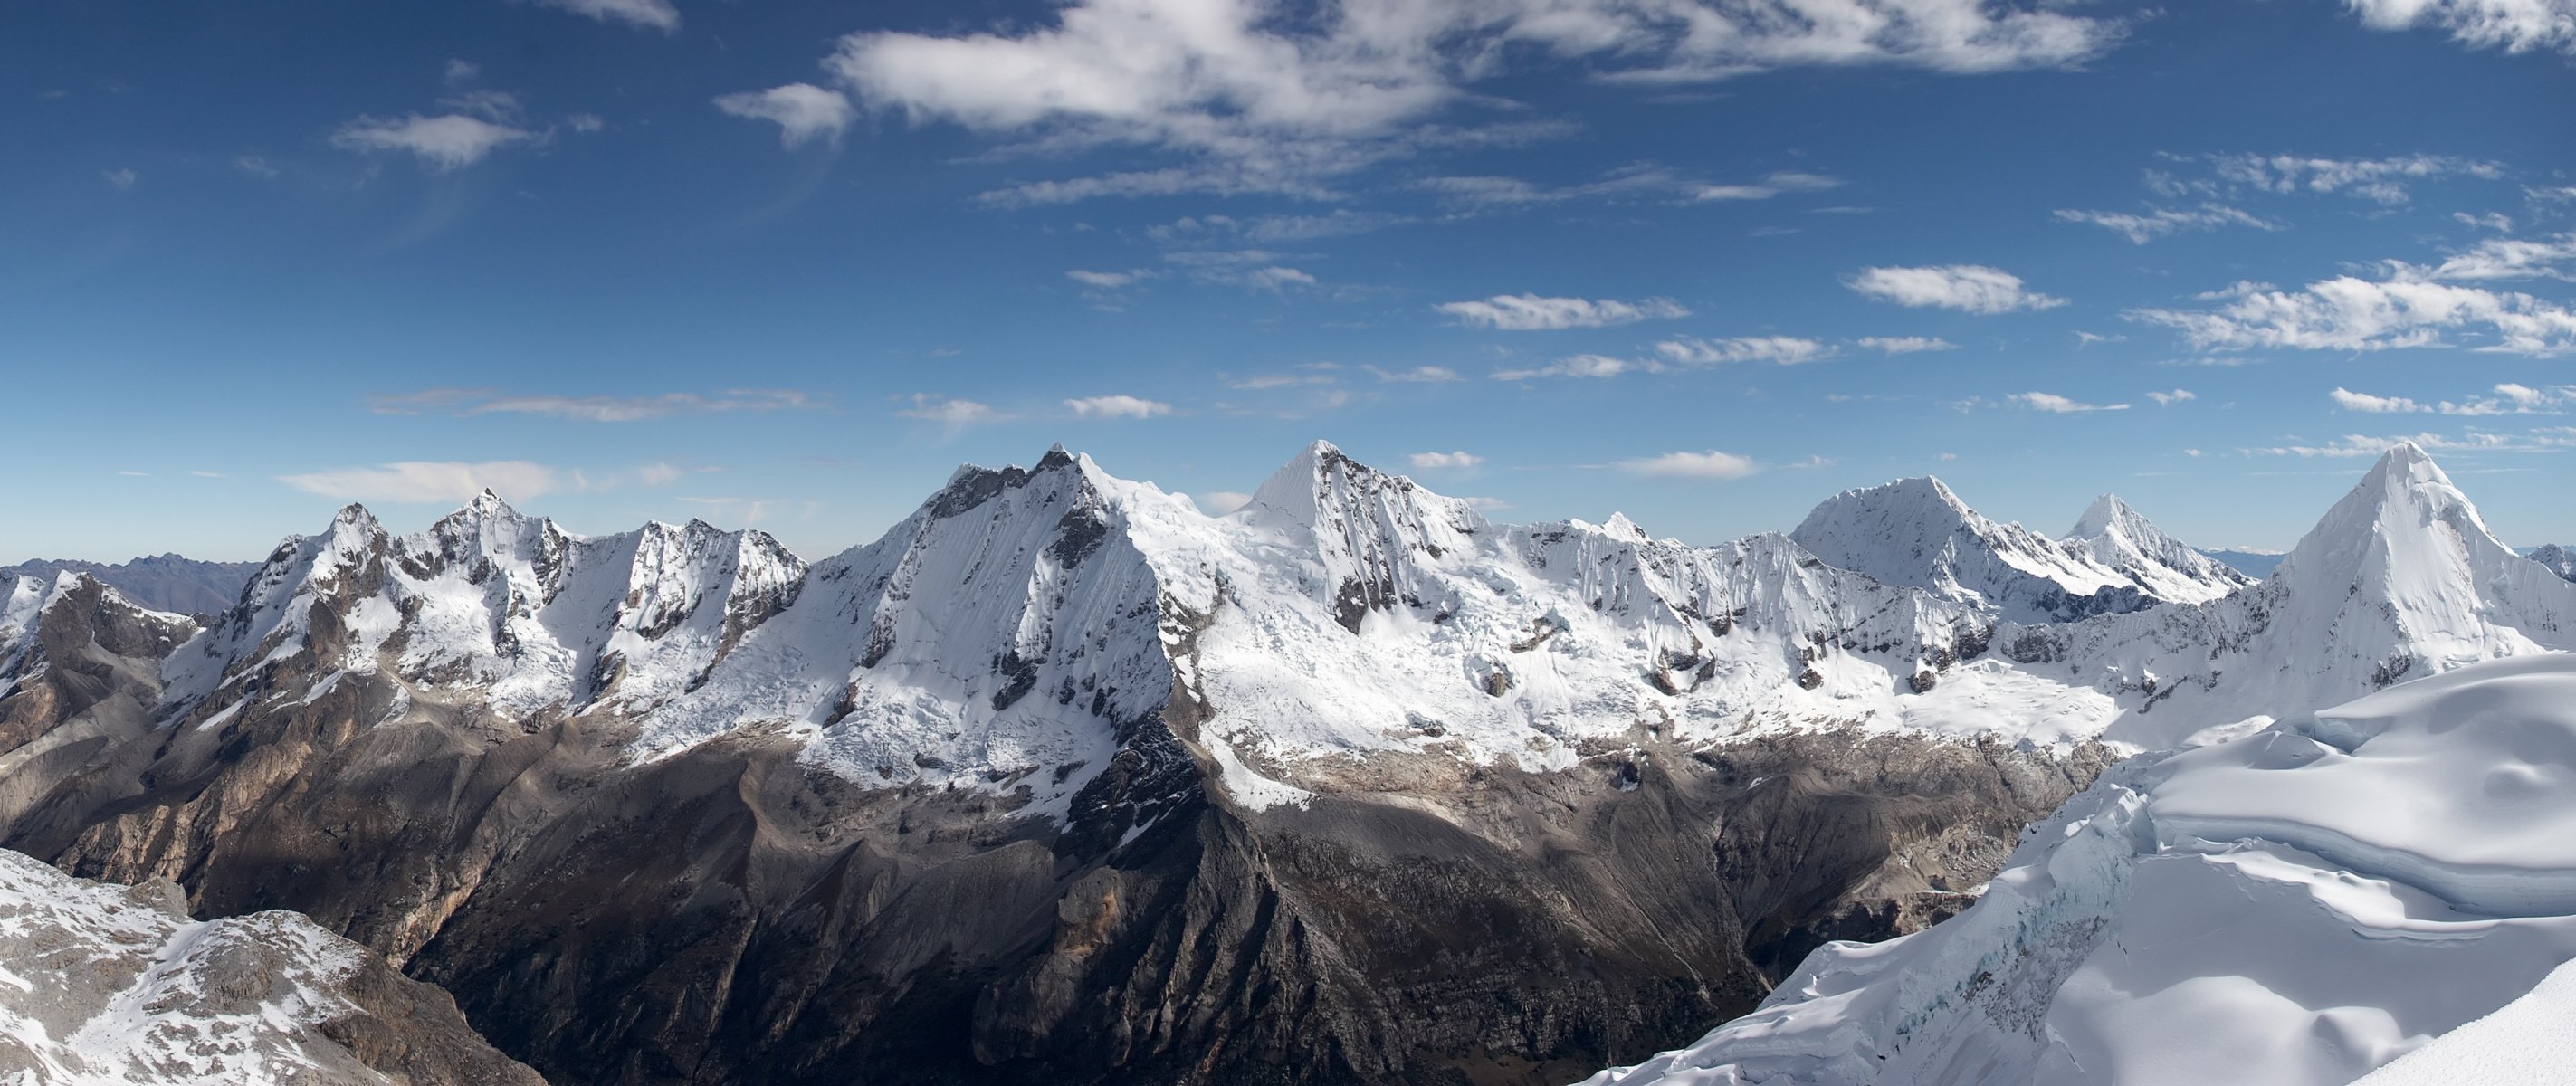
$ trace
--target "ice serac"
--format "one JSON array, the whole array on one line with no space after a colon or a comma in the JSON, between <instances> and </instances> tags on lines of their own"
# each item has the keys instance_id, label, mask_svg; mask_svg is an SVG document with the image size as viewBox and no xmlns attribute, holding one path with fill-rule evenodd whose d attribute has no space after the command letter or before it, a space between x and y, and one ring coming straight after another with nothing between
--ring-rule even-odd
<instances>
[{"instance_id":1,"label":"ice serac","mask_svg":"<svg viewBox=\"0 0 2576 1086\"><path fill-rule=\"evenodd\" d=\"M1998 650L2038 674L2054 674L2120 696L2121 713L2104 734L2151 749L2174 746L2212 729L2260 726L2266 719L2337 703L2399 681L2493 658L2576 649L2576 587L2516 553L2492 536L2469 501L2419 447L2405 442L2388 450L2261 583L2204 604L2172 605L2065 625L2002 628L1996 635Z\"/></svg>"},{"instance_id":2,"label":"ice serac","mask_svg":"<svg viewBox=\"0 0 2576 1086\"><path fill-rule=\"evenodd\" d=\"M2215 599L2256 580L2166 534L2116 495L2106 493L2098 498L2066 536L2067 542L2082 546L2097 563L2123 574L2159 601L2192 603Z\"/></svg>"},{"instance_id":3,"label":"ice serac","mask_svg":"<svg viewBox=\"0 0 2576 1086\"><path fill-rule=\"evenodd\" d=\"M2125 763L2032 832L1978 902L1952 921L1879 945L1835 944L1820 949L1752 1015L1721 1027L1694 1045L1594 1077L1593 1086L1903 1083L1916 1086L2230 1081L2306 1086L2342 1085L2530 992L2576 953L2576 656L2549 654L2468 665L2212 746ZM2510 1008L2485 1033L2539 1028L2557 1046L2566 1023ZM2421 1066L2511 1067L2517 1060L2475 1059L2440 1041ZM2509 1077L2409 1078L2401 1059L2384 1081L2536 1081ZM2567 1002L2563 977L2541 996L2543 1007Z\"/></svg>"},{"instance_id":4,"label":"ice serac","mask_svg":"<svg viewBox=\"0 0 2576 1086\"><path fill-rule=\"evenodd\" d=\"M29 1086L175 1086L214 1082L251 1086L543 1086L538 1075L498 1054L474 1034L445 994L396 974L380 957L291 913L273 911L201 922L190 919L181 890L167 882L127 887L78 880L18 852L0 850L0 1073Z\"/></svg>"},{"instance_id":5,"label":"ice serac","mask_svg":"<svg viewBox=\"0 0 2576 1086\"><path fill-rule=\"evenodd\" d=\"M1919 588L2006 621L2053 622L2135 610L2169 600L2210 598L2243 581L2231 572L2166 552L2169 539L2123 505L2098 503L2079 526L2079 538L2059 542L2015 524L1999 524L1975 512L1938 479L1923 476L1841 493L1820 503L1790 536L1828 564L1864 573L1888 584Z\"/></svg>"}]
</instances>

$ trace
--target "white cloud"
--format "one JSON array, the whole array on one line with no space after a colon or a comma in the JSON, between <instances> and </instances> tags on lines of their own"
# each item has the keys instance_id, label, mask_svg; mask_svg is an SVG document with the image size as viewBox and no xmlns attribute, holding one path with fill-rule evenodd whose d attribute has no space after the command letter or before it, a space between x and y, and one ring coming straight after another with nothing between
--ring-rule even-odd
<instances>
[{"instance_id":1,"label":"white cloud","mask_svg":"<svg viewBox=\"0 0 2576 1086\"><path fill-rule=\"evenodd\" d=\"M2337 406L2345 410L2368 413L2409 413L2422 411L2423 407L2414 400L2402 397L2384 397L2354 392L2337 386L2329 395Z\"/></svg>"},{"instance_id":2,"label":"white cloud","mask_svg":"<svg viewBox=\"0 0 2576 1086\"><path fill-rule=\"evenodd\" d=\"M481 76L482 68L477 64L461 59L451 59L446 62L443 72L443 82L450 86L458 86L473 82Z\"/></svg>"},{"instance_id":3,"label":"white cloud","mask_svg":"<svg viewBox=\"0 0 2576 1086\"><path fill-rule=\"evenodd\" d=\"M2501 213L2473 214L2465 212L2454 212L2452 216L2454 220L2472 228L2492 230L2501 233L2510 233L2514 228L2514 219Z\"/></svg>"},{"instance_id":4,"label":"white cloud","mask_svg":"<svg viewBox=\"0 0 2576 1086\"><path fill-rule=\"evenodd\" d=\"M1938 337L1909 336L1905 337L1863 337L1854 342L1863 348L1879 350L1889 355L1898 355L1922 352L1954 350L1958 346Z\"/></svg>"},{"instance_id":5,"label":"white cloud","mask_svg":"<svg viewBox=\"0 0 2576 1086\"><path fill-rule=\"evenodd\" d=\"M2497 163L2448 156L2414 155L2375 159L2338 159L2289 155L2239 154L2212 156L2213 169L2222 180L2261 191L2277 193L2313 192L2324 193L2344 192L2385 205L2402 204L2412 198L2409 183L2465 175L2490 180L2503 177L2503 168Z\"/></svg>"},{"instance_id":6,"label":"white cloud","mask_svg":"<svg viewBox=\"0 0 2576 1086\"><path fill-rule=\"evenodd\" d=\"M1996 314L2021 310L2041 310L2066 304L2064 299L2026 290L2021 279L1997 268L1978 265L1943 265L1918 267L1868 267L1851 277L1845 284L1865 296L1910 307L1941 307L1977 314Z\"/></svg>"},{"instance_id":7,"label":"white cloud","mask_svg":"<svg viewBox=\"0 0 2576 1086\"><path fill-rule=\"evenodd\" d=\"M515 500L527 500L556 490L560 473L554 468L525 461L473 462L401 462L366 468L355 468L279 476L279 480L297 489L338 500L401 503L447 503L468 501L487 488Z\"/></svg>"},{"instance_id":8,"label":"white cloud","mask_svg":"<svg viewBox=\"0 0 2576 1086\"><path fill-rule=\"evenodd\" d=\"M140 174L131 167L102 172L103 179L113 188L119 191L131 191L139 181Z\"/></svg>"},{"instance_id":9,"label":"white cloud","mask_svg":"<svg viewBox=\"0 0 2576 1086\"><path fill-rule=\"evenodd\" d=\"M1298 269L1282 266L1266 266L1242 273L1238 280L1239 284L1253 289L1280 290L1290 286L1310 286L1318 282L1313 275Z\"/></svg>"},{"instance_id":10,"label":"white cloud","mask_svg":"<svg viewBox=\"0 0 2576 1086\"><path fill-rule=\"evenodd\" d=\"M2169 391L2150 391L2145 395L2160 406L2169 406L2176 403L2191 401L2197 399L2196 394L2184 389L2177 388Z\"/></svg>"},{"instance_id":11,"label":"white cloud","mask_svg":"<svg viewBox=\"0 0 2576 1086\"><path fill-rule=\"evenodd\" d=\"M2481 281L2544 278L2566 280L2576 279L2566 265L2576 262L2576 231L2545 239L2531 240L2503 237L2489 238L2430 267L2392 261L2386 262L2391 278L2457 281Z\"/></svg>"},{"instance_id":12,"label":"white cloud","mask_svg":"<svg viewBox=\"0 0 2576 1086\"><path fill-rule=\"evenodd\" d=\"M2509 54L2549 48L2576 55L2576 5L2566 0L2345 0L2366 26L2381 30L2403 30L2426 26L2448 31L2456 41L2477 48L2503 47Z\"/></svg>"},{"instance_id":13,"label":"white cloud","mask_svg":"<svg viewBox=\"0 0 2576 1086\"><path fill-rule=\"evenodd\" d=\"M675 31L680 23L680 14L668 0L540 0L543 5L586 16L603 22L616 21L666 32Z\"/></svg>"},{"instance_id":14,"label":"white cloud","mask_svg":"<svg viewBox=\"0 0 2576 1086\"><path fill-rule=\"evenodd\" d=\"M408 415L441 410L461 416L492 414L526 414L576 421L609 423L642 421L686 414L825 408L830 398L796 390L764 389L730 389L716 395L673 393L650 396L611 396L511 395L487 389L434 388L415 392L368 397L369 409L378 414Z\"/></svg>"},{"instance_id":15,"label":"white cloud","mask_svg":"<svg viewBox=\"0 0 2576 1086\"><path fill-rule=\"evenodd\" d=\"M1630 472L1649 477L1712 481L1725 481L1743 478L1759 472L1759 466L1748 458L1711 449L1704 452L1672 452L1649 458L1622 461L1619 466Z\"/></svg>"},{"instance_id":16,"label":"white cloud","mask_svg":"<svg viewBox=\"0 0 2576 1086\"><path fill-rule=\"evenodd\" d=\"M1172 404L1126 395L1106 395L1063 400L1064 405L1082 419L1142 419L1171 414L1174 410Z\"/></svg>"},{"instance_id":17,"label":"white cloud","mask_svg":"<svg viewBox=\"0 0 2576 1086\"><path fill-rule=\"evenodd\" d=\"M977 401L916 394L911 397L913 406L896 412L899 417L941 422L953 427L975 424L1005 421L1013 417Z\"/></svg>"},{"instance_id":18,"label":"white cloud","mask_svg":"<svg viewBox=\"0 0 2576 1086\"><path fill-rule=\"evenodd\" d=\"M2519 435L2472 430L2459 436L2424 433L2396 436L2347 435L2326 444L2295 444L2240 449L2246 455L2293 456L2304 458L2344 458L2377 457L2399 442L2412 442L2432 453L2513 453L2558 452L2576 449L2576 427L2550 427Z\"/></svg>"},{"instance_id":19,"label":"white cloud","mask_svg":"<svg viewBox=\"0 0 2576 1086\"><path fill-rule=\"evenodd\" d=\"M2420 401L2411 398L2366 394L2338 387L2329 392L2330 399L2343 410L2367 413L2422 413L2458 416L2490 416L2520 414L2560 414L2566 406L2576 402L2576 386L2559 386L2541 389L2510 383L2494 385L2491 395L2466 397L2460 400Z\"/></svg>"},{"instance_id":20,"label":"white cloud","mask_svg":"<svg viewBox=\"0 0 2576 1086\"><path fill-rule=\"evenodd\" d=\"M1498 295L1484 300L1443 303L1434 308L1457 319L1463 324L1508 331L1553 330L1621 325L1651 319L1670 319L1688 316L1691 311L1670 299L1652 298L1634 302L1520 294Z\"/></svg>"},{"instance_id":21,"label":"white cloud","mask_svg":"<svg viewBox=\"0 0 2576 1086\"><path fill-rule=\"evenodd\" d=\"M330 137L333 144L344 149L365 152L395 151L409 152L442 172L459 169L479 161L498 147L535 140L538 134L518 127L460 114L431 117L412 115L397 119L359 118L341 127Z\"/></svg>"},{"instance_id":22,"label":"white cloud","mask_svg":"<svg viewBox=\"0 0 2576 1086\"><path fill-rule=\"evenodd\" d=\"M2412 280L2376 282L2340 275L2293 292L2250 288L2219 309L2202 311L2149 308L2130 311L2131 318L2178 329L2194 346L2206 349L2284 348L2362 351L2444 344L2446 332L2469 332L2484 340L2477 349L2535 356L2560 355L2576 349L2576 309L2527 294Z\"/></svg>"},{"instance_id":23,"label":"white cloud","mask_svg":"<svg viewBox=\"0 0 2576 1086\"><path fill-rule=\"evenodd\" d=\"M1007 200L1034 202L1152 191L1317 194L1329 178L1413 148L1526 140L1526 123L1459 129L1431 123L1439 112L1478 97L1468 86L1522 64L1578 62L1624 80L1658 82L1710 80L1787 66L1891 64L1958 73L2073 66L2118 42L2128 21L2092 17L2034 0L1838 0L1833 4L1696 0L1531 0L1508 4L1458 0L1332 5L1292 18L1269 4L1196 0L1075 0L1033 26L945 35L868 31L843 38L825 66L873 107L1001 135L1035 135L1038 146L1062 150L1107 143L1154 147L1184 155L1187 165L1012 190Z\"/></svg>"},{"instance_id":24,"label":"white cloud","mask_svg":"<svg viewBox=\"0 0 2576 1086\"><path fill-rule=\"evenodd\" d=\"M1461 451L1451 452L1424 452L1411 454L1409 460L1411 467L1417 470L1460 470L1473 468L1485 463L1485 457Z\"/></svg>"},{"instance_id":25,"label":"white cloud","mask_svg":"<svg viewBox=\"0 0 2576 1086\"><path fill-rule=\"evenodd\" d=\"M583 113L574 113L565 118L565 125L575 132L587 134L603 130L607 123L605 119L595 114Z\"/></svg>"},{"instance_id":26,"label":"white cloud","mask_svg":"<svg viewBox=\"0 0 2576 1086\"><path fill-rule=\"evenodd\" d=\"M1687 337L1656 343L1655 351L1677 364L1695 366L1750 362L1768 363L1786 366L1803 364L1830 357L1836 353L1834 348L1817 340L1784 336L1738 337L1711 340Z\"/></svg>"},{"instance_id":27,"label":"white cloud","mask_svg":"<svg viewBox=\"0 0 2576 1086\"><path fill-rule=\"evenodd\" d=\"M2217 204L2205 204L2194 210L2157 209L2143 215L2131 213L2058 209L2052 215L2060 222L2087 223L2111 229L2137 245L2181 231L2207 231L2230 225L2245 226L2268 231L2281 230L2279 225L2236 208Z\"/></svg>"},{"instance_id":28,"label":"white cloud","mask_svg":"<svg viewBox=\"0 0 2576 1086\"><path fill-rule=\"evenodd\" d=\"M1238 492L1218 491L1208 491L1191 496L1195 504L1204 512L1212 516L1222 516L1243 508L1251 502L1252 495Z\"/></svg>"},{"instance_id":29,"label":"white cloud","mask_svg":"<svg viewBox=\"0 0 2576 1086\"><path fill-rule=\"evenodd\" d=\"M1693 200L1705 202L1767 199L1785 192L1814 192L1838 187L1843 183L1840 179L1820 174L1793 172L1779 172L1770 175L1758 184L1729 184L1701 186L1690 194Z\"/></svg>"},{"instance_id":30,"label":"white cloud","mask_svg":"<svg viewBox=\"0 0 2576 1086\"><path fill-rule=\"evenodd\" d=\"M1105 290L1119 289L1131 285L1139 280L1152 277L1151 270L1136 269L1123 272L1087 270L1076 269L1065 272L1067 278L1089 287Z\"/></svg>"},{"instance_id":31,"label":"white cloud","mask_svg":"<svg viewBox=\"0 0 2576 1086\"><path fill-rule=\"evenodd\" d=\"M233 160L234 166L243 172L262 178L274 178L280 176L280 171L268 162L264 157L257 155L240 155Z\"/></svg>"},{"instance_id":32,"label":"white cloud","mask_svg":"<svg viewBox=\"0 0 2576 1086\"><path fill-rule=\"evenodd\" d=\"M1489 375L1493 380L1516 381L1551 377L1606 378L1637 370L1654 371L1661 368L1653 363L1639 363L1596 354L1582 354L1569 357L1543 367L1497 370Z\"/></svg>"},{"instance_id":33,"label":"white cloud","mask_svg":"<svg viewBox=\"0 0 2576 1086\"><path fill-rule=\"evenodd\" d=\"M841 92L798 81L760 91L733 92L713 99L719 110L737 117L768 121L780 125L782 146L792 149L818 139L835 145L856 116L856 109Z\"/></svg>"},{"instance_id":34,"label":"white cloud","mask_svg":"<svg viewBox=\"0 0 2576 1086\"><path fill-rule=\"evenodd\" d=\"M2020 404L2030 409L2050 413L2082 413L2104 411L2128 410L2131 405L2125 403L2104 405L2082 403L2060 395L2034 391L2008 395L2007 400Z\"/></svg>"},{"instance_id":35,"label":"white cloud","mask_svg":"<svg viewBox=\"0 0 2576 1086\"><path fill-rule=\"evenodd\" d=\"M1318 215L1270 215L1239 217L1216 214L1185 217L1170 223L1147 228L1147 236L1159 242L1185 241L1221 234L1263 244L1273 244L1363 234L1412 220L1389 213L1356 211L1345 208Z\"/></svg>"},{"instance_id":36,"label":"white cloud","mask_svg":"<svg viewBox=\"0 0 2576 1086\"><path fill-rule=\"evenodd\" d=\"M1418 366L1407 370L1391 371L1372 365L1365 365L1363 369L1381 382L1414 383L1442 383L1460 380L1462 376L1450 368L1432 365Z\"/></svg>"}]
</instances>

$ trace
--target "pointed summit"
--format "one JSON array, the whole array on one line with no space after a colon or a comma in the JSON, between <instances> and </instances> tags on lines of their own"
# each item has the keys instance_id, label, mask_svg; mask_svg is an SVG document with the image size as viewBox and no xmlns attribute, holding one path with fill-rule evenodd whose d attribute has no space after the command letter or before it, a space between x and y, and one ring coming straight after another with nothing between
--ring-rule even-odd
<instances>
[{"instance_id":1,"label":"pointed summit","mask_svg":"<svg viewBox=\"0 0 2576 1086\"><path fill-rule=\"evenodd\" d=\"M2071 539L2086 539L2102 535L2116 524L2137 517L2136 512L2115 494L2105 492L2094 500L2067 535Z\"/></svg>"}]
</instances>

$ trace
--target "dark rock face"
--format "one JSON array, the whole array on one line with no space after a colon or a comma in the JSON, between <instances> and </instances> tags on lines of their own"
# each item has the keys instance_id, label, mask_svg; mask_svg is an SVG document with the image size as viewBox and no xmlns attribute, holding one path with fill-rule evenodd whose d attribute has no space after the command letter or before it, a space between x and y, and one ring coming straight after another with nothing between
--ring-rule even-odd
<instances>
[{"instance_id":1,"label":"dark rock face","mask_svg":"<svg viewBox=\"0 0 2576 1086\"><path fill-rule=\"evenodd\" d=\"M14 574L50 580L62 572L86 573L109 585L135 603L152 610L201 616L217 614L234 605L251 575L261 567L258 562L215 562L187 559L172 553L111 564L74 560L36 560L0 568L0 581Z\"/></svg>"}]
</instances>

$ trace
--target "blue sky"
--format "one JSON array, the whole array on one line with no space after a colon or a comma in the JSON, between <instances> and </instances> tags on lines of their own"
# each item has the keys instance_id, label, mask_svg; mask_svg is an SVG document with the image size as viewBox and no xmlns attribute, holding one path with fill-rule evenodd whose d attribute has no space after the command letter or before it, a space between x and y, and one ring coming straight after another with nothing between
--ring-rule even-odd
<instances>
[{"instance_id":1,"label":"blue sky","mask_svg":"<svg viewBox=\"0 0 2576 1086\"><path fill-rule=\"evenodd\" d=\"M1325 5L1183 0L844 5L648 0L172 4L34 0L0 17L0 351L12 444L0 557L254 556L354 499L413 529L484 485L584 533L689 517L766 528L811 557L875 538L964 463L1030 462L1055 441L1220 508L1316 437L1514 520L1631 517L1696 543L1789 526L1833 490L1933 472L1989 514L2058 532L2107 489L2195 543L2287 547L2392 438L2424 440L2510 542L2576 541L2576 0L2205 0L2161 8L1962 0L1363 0Z\"/></svg>"}]
</instances>

